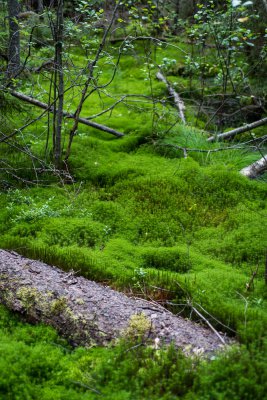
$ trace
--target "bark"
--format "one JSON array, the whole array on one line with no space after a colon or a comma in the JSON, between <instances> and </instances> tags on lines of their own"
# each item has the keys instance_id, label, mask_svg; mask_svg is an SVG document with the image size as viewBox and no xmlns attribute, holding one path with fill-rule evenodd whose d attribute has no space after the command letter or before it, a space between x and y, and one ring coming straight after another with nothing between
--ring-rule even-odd
<instances>
[{"instance_id":1,"label":"bark","mask_svg":"<svg viewBox=\"0 0 267 400\"><path fill-rule=\"evenodd\" d=\"M18 0L8 0L8 8L9 30L9 39L8 54L8 58L7 77L10 79L14 78L19 73L20 69L20 36L18 20L18 15L20 11L20 5Z\"/></svg>"},{"instance_id":2,"label":"bark","mask_svg":"<svg viewBox=\"0 0 267 400\"><path fill-rule=\"evenodd\" d=\"M256 178L267 170L267 154L262 157L262 158L248 166L244 168L240 171L241 174L247 177L252 179Z\"/></svg>"},{"instance_id":3,"label":"bark","mask_svg":"<svg viewBox=\"0 0 267 400\"><path fill-rule=\"evenodd\" d=\"M210 142L221 141L226 139L230 139L236 136L237 134L244 133L251 130L264 125L267 124L267 117L262 119L235 129L228 132L216 135L214 135L207 139L209 143Z\"/></svg>"},{"instance_id":4,"label":"bark","mask_svg":"<svg viewBox=\"0 0 267 400\"><path fill-rule=\"evenodd\" d=\"M262 0L264 6L267 13L267 0Z\"/></svg>"},{"instance_id":5,"label":"bark","mask_svg":"<svg viewBox=\"0 0 267 400\"><path fill-rule=\"evenodd\" d=\"M167 87L169 93L172 98L173 96L174 103L177 109L178 109L179 115L183 123L186 124L185 116L184 115L185 107L184 103L181 99L179 95L174 89L170 83L161 72L158 72L156 75L157 79L163 82L164 82Z\"/></svg>"},{"instance_id":6,"label":"bark","mask_svg":"<svg viewBox=\"0 0 267 400\"><path fill-rule=\"evenodd\" d=\"M61 166L62 149L61 144L63 116L64 92L64 84L63 61L63 27L64 23L63 12L63 0L59 0L58 3L56 23L55 30L54 38L55 42L54 75L54 99L53 128L53 150L55 165L59 170Z\"/></svg>"},{"instance_id":7,"label":"bark","mask_svg":"<svg viewBox=\"0 0 267 400\"><path fill-rule=\"evenodd\" d=\"M137 334L131 330L131 322L138 315L142 315L141 320L146 327L143 338L147 340L160 339L160 344L167 344L174 342L178 347L185 348L191 347L191 351L204 352L209 352L222 347L221 341L217 334L197 324L174 315L158 304L141 299L130 298L123 294L81 277L77 277L74 273L67 273L49 265L22 257L16 253L0 250L0 301L12 310L22 313L29 320L33 322L42 322L52 325L74 345L105 345L126 334ZM224 337L224 341L230 343L228 339Z\"/></svg>"},{"instance_id":8,"label":"bark","mask_svg":"<svg viewBox=\"0 0 267 400\"><path fill-rule=\"evenodd\" d=\"M44 0L38 0L37 8L37 12L40 14L43 13L44 8L43 1Z\"/></svg>"},{"instance_id":9,"label":"bark","mask_svg":"<svg viewBox=\"0 0 267 400\"><path fill-rule=\"evenodd\" d=\"M53 106L49 106L49 105L31 97L19 92L13 91L11 91L10 94L15 97L21 100L36 106L49 112L54 113L54 111ZM76 120L80 123L111 134L118 137L122 137L125 135L124 134L120 132L101 124L87 120L88 119L80 117ZM73 119L78 118L73 114L69 113L63 110L63 115L64 117Z\"/></svg>"}]
</instances>

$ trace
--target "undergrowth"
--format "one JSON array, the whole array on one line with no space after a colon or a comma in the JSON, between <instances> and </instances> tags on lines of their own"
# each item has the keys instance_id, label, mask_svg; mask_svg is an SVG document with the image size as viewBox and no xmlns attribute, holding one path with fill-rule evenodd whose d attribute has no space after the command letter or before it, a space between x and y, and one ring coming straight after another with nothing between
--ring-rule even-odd
<instances>
[{"instance_id":1,"label":"undergrowth","mask_svg":"<svg viewBox=\"0 0 267 400\"><path fill-rule=\"evenodd\" d=\"M121 342L117 347L106 349L70 349L49 327L25 325L1 307L0 399L96 399L102 395L110 400L173 399L264 399L266 391L266 359L267 293L264 281L267 236L266 211L266 186L263 181L250 181L240 175L238 170L258 158L258 152L239 150L208 152L225 146L221 144L208 145L206 132L180 125L170 105L162 102L148 103L141 99L137 102L122 103L110 113L96 120L126 133L124 138L116 139L88 127L80 126L74 141L68 168L74 180L66 182L43 171L38 175L35 170L42 167L37 160L29 162L27 154L16 151L15 147L3 144L0 151L1 160L7 168L1 180L0 208L1 248L16 250L20 253L58 266L65 270L71 269L88 278L107 283L113 287L163 302L168 301L173 311L198 320L189 304L196 308L219 330L234 336L244 344L209 361L190 360L172 348L158 352L151 348L141 346L128 352L130 344ZM111 105L120 94L133 93L150 95L150 85L143 67L145 58L126 54L121 63L116 77L110 88L111 96L104 93L99 97L95 93L87 102L82 116L94 114ZM43 151L47 129L47 120L42 119L18 136L14 146L27 144L33 153L49 161L49 146L46 156ZM157 62L162 63L164 56L180 58L176 48L157 48ZM20 125L23 118L38 115L30 106L12 119ZM165 86L153 79L154 98L165 93ZM177 150L174 146L206 150L206 153L193 151L185 158L182 150ZM41 81L47 90L49 81L45 74L28 78L35 82ZM71 93L66 103L74 108L78 100ZM111 75L108 65L102 75L103 82ZM194 121L193 112L189 109L187 116L189 123ZM5 132L10 133L14 127L6 123ZM66 139L70 122L65 120ZM82 63L82 57L77 53L77 60ZM41 100L47 100L43 92ZM250 280L256 270L255 279Z\"/></svg>"},{"instance_id":2,"label":"undergrowth","mask_svg":"<svg viewBox=\"0 0 267 400\"><path fill-rule=\"evenodd\" d=\"M172 347L166 349L156 350L151 346L144 345L132 341L131 337L123 338L115 347L103 348L70 348L64 340L60 339L52 328L43 325L33 326L21 321L0 305L0 367L1 371L0 390L0 398L4 400L23 400L28 399L49 400L92 399L104 398L115 400L149 399L154 400L195 399L250 399L261 400L265 398L266 388L266 374L264 352L267 343L262 344L261 350L252 346L250 350L244 347L231 349L222 354L215 354L208 360L187 357Z\"/></svg>"}]
</instances>

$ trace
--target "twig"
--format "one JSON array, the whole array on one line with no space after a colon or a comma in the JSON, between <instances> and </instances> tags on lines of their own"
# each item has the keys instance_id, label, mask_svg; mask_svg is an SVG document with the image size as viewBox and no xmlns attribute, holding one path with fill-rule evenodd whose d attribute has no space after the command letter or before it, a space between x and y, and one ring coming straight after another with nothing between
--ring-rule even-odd
<instances>
[{"instance_id":1,"label":"twig","mask_svg":"<svg viewBox=\"0 0 267 400\"><path fill-rule=\"evenodd\" d=\"M216 335L223 344L225 345L226 343L222 336L219 333L212 325L204 316L203 314L202 314L195 308L190 300L187 300L188 304L197 315L203 320Z\"/></svg>"},{"instance_id":2,"label":"twig","mask_svg":"<svg viewBox=\"0 0 267 400\"><path fill-rule=\"evenodd\" d=\"M75 381L71 380L70 382L74 384L78 385L91 391L99 395L103 396L103 394L99 391L81 382L77 381Z\"/></svg>"}]
</instances>

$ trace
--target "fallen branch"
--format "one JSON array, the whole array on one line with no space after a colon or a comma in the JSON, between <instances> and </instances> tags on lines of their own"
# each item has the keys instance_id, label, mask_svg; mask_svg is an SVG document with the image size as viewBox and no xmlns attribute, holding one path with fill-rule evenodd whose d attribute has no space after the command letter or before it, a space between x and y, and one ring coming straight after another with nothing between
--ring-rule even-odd
<instances>
[{"instance_id":1,"label":"fallen branch","mask_svg":"<svg viewBox=\"0 0 267 400\"><path fill-rule=\"evenodd\" d=\"M128 37L113 37L109 39L109 42L112 43L122 42L126 42L130 40L138 41L153 40L156 38L151 37L141 37L143 36L132 37L126 36ZM157 37L156 39L159 41L163 42L164 44L167 41L166 38L162 37Z\"/></svg>"},{"instance_id":2,"label":"fallen branch","mask_svg":"<svg viewBox=\"0 0 267 400\"><path fill-rule=\"evenodd\" d=\"M101 124L87 120L86 118L78 117L80 118L75 117L75 115L65 111L63 111L63 116L72 119L76 119L80 123L94 128L111 134L118 137L122 137L125 135L124 134L120 132ZM53 107L36 99L19 92L13 91L11 91L10 94L15 97L21 100L36 106L45 110L48 112L54 113L55 111Z\"/></svg>"},{"instance_id":3,"label":"fallen branch","mask_svg":"<svg viewBox=\"0 0 267 400\"><path fill-rule=\"evenodd\" d=\"M220 349L222 340L217 333L191 321L176 316L159 305L142 299L130 298L123 294L78 276L72 271L67 273L55 267L36 261L25 258L16 253L0 250L0 301L12 310L22 313L29 321L36 322L42 321L53 326L74 345L106 345L130 331L131 325L136 315L142 315L148 329L145 333L152 340L165 344L174 343L177 347L186 348L190 345L193 352L198 350L209 352Z\"/></svg>"},{"instance_id":4,"label":"fallen branch","mask_svg":"<svg viewBox=\"0 0 267 400\"><path fill-rule=\"evenodd\" d=\"M157 79L163 82L167 87L168 93L169 91L170 96L172 96L174 100L174 103L177 109L178 109L179 115L183 123L186 124L185 116L184 115L185 107L184 103L181 99L179 95L172 86L171 84L161 72L158 72L156 75Z\"/></svg>"},{"instance_id":5,"label":"fallen branch","mask_svg":"<svg viewBox=\"0 0 267 400\"><path fill-rule=\"evenodd\" d=\"M259 160L244 168L240 171L241 174L247 177L252 179L257 177L263 173L267 170L267 154L266 154Z\"/></svg>"},{"instance_id":6,"label":"fallen branch","mask_svg":"<svg viewBox=\"0 0 267 400\"><path fill-rule=\"evenodd\" d=\"M215 334L219 339L224 346L226 343L224 339L219 333L212 325L204 316L204 315L197 310L190 301L188 304L191 308L209 327Z\"/></svg>"},{"instance_id":7,"label":"fallen branch","mask_svg":"<svg viewBox=\"0 0 267 400\"><path fill-rule=\"evenodd\" d=\"M208 142L223 141L221 140L229 139L234 137L238 134L246 132L256 128L264 125L267 124L267 117L260 120L254 122L232 130L225 133L223 133L215 135L212 136L207 139Z\"/></svg>"}]
</instances>

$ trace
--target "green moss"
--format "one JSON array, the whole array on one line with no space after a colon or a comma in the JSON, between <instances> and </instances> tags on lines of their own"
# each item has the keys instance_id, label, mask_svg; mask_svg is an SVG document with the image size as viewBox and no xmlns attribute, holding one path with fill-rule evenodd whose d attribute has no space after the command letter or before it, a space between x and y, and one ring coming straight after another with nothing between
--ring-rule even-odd
<instances>
[{"instance_id":1,"label":"green moss","mask_svg":"<svg viewBox=\"0 0 267 400\"><path fill-rule=\"evenodd\" d=\"M258 153L236 149L208 152L228 145L206 142L207 132L177 123L177 113L167 101L165 86L153 79L149 83L144 63L153 61L144 56L143 50L147 42L135 42L135 58L129 51L122 59L108 93L94 94L87 99L82 113L84 117L95 114L112 105L119 95L135 93L150 96L152 86L155 103L151 104L144 98L130 98L116 106L111 114L105 114L95 120L126 133L125 137L119 140L105 133L80 125L74 140L68 167L75 183L68 184L47 173L40 174L38 186L26 188L23 182L36 181L36 169L44 167L36 161L34 170L28 156L3 143L0 152L1 159L7 161L21 179L18 188L16 179L4 171L1 181L0 207L1 247L11 249L58 266L65 270L75 270L86 277L132 292L142 293L161 301L168 300L181 305L173 307L174 311L189 316L191 311L186 304L190 301L219 329L235 335L244 343L255 342L255 349L242 347L199 367L175 351L156 353L142 346L135 352L124 348L81 350L68 355L68 350L49 328L24 326L4 311L4 339L0 355L3 379L0 383L0 395L8 399L93 399L100 396L87 388L92 386L111 399L152 399L173 400L177 398L196 399L263 399L265 385L264 358L267 318L264 266L266 254L266 185L240 176L238 171L258 157ZM40 119L16 137L18 143L29 145L32 153L42 158L47 134ZM173 42L152 50L156 63L163 64L163 58L176 59L176 65L184 65L184 51L189 52L188 44ZM25 288L20 293L22 304L28 312L37 301L43 308L48 300ZM50 82L49 75L30 76L22 90L32 81L39 99L47 102L47 95L39 93L40 83L47 92ZM184 93L190 87L187 77L169 76L183 92L183 98L192 100L192 93ZM69 312L64 298L53 300L49 313ZM103 68L100 83L105 83L112 74L111 64L104 57L100 64ZM66 93L65 101L73 110L78 103L78 88ZM79 67L83 67L85 59L80 49L76 48L72 58ZM183 152L168 145L207 150L206 154L193 150L185 160ZM187 104L186 116L189 123L195 123L195 107ZM193 76L194 98L201 97L199 80ZM23 126L23 116L13 114L14 124ZM205 127L207 120L206 116L199 116L197 127ZM65 121L64 139L66 144L71 121ZM246 286L257 267L258 272L248 292ZM27 118L38 116L38 111L28 107ZM71 80L78 72L70 65ZM115 57L119 48L115 45L111 50ZM6 134L14 128L5 125ZM90 42L93 49L96 44L94 37ZM75 316L69 315L70 320L75 324ZM49 49L39 55L49 55Z\"/></svg>"}]
</instances>

